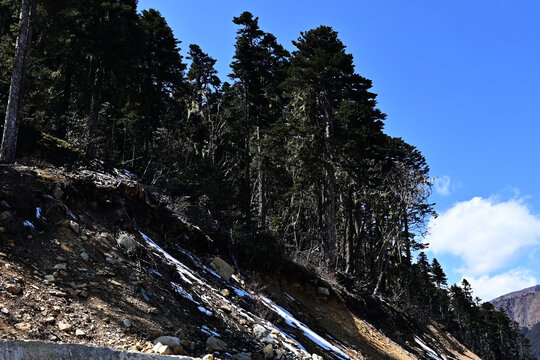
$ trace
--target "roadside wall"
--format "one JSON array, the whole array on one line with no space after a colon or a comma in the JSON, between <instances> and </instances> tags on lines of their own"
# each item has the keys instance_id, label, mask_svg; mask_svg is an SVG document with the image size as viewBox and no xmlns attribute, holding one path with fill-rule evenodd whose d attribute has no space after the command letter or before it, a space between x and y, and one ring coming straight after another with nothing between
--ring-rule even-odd
<instances>
[{"instance_id":1,"label":"roadside wall","mask_svg":"<svg viewBox=\"0 0 540 360\"><path fill-rule=\"evenodd\" d=\"M180 356L169 356L145 354L104 348L95 347L78 344L70 344L56 343L37 341L13 340L0 340L0 360L73 360L77 359L100 360L172 360L176 359L185 360L194 360L195 358Z\"/></svg>"}]
</instances>

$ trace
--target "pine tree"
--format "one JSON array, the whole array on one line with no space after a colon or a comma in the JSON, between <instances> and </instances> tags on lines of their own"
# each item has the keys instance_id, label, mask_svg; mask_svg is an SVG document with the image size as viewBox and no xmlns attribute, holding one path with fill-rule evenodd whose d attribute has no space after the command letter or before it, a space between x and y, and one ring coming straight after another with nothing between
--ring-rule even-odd
<instances>
[{"instance_id":1,"label":"pine tree","mask_svg":"<svg viewBox=\"0 0 540 360\"><path fill-rule=\"evenodd\" d=\"M31 19L36 10L37 0L22 0L20 15L20 27L15 52L15 62L12 75L3 133L2 142L0 149L0 163L11 163L14 161L17 144L18 130L20 121L18 115L21 98L21 94L25 72L25 64L30 52L32 33Z\"/></svg>"}]
</instances>

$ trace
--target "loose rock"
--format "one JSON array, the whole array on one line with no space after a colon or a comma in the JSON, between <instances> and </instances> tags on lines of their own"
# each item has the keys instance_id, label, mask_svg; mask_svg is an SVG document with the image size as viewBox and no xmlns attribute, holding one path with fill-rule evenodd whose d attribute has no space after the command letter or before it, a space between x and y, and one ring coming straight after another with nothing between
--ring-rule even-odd
<instances>
[{"instance_id":1,"label":"loose rock","mask_svg":"<svg viewBox=\"0 0 540 360\"><path fill-rule=\"evenodd\" d=\"M181 341L180 338L171 336L159 336L161 337L157 337L154 341L153 340L154 344L161 343L161 344L170 346L172 348L176 347L181 345Z\"/></svg>"},{"instance_id":2,"label":"loose rock","mask_svg":"<svg viewBox=\"0 0 540 360\"><path fill-rule=\"evenodd\" d=\"M3 223L11 221L12 217L12 215L10 211L5 211L0 213L0 222L4 222Z\"/></svg>"},{"instance_id":3,"label":"loose rock","mask_svg":"<svg viewBox=\"0 0 540 360\"><path fill-rule=\"evenodd\" d=\"M153 347L153 351L156 353L163 355L168 355L172 354L172 351L170 347L166 345L159 343L158 343Z\"/></svg>"},{"instance_id":4,"label":"loose rock","mask_svg":"<svg viewBox=\"0 0 540 360\"><path fill-rule=\"evenodd\" d=\"M118 245L119 245L126 250L130 250L135 247L136 244L134 239L130 236L126 234L121 234L123 235L120 235L117 241Z\"/></svg>"},{"instance_id":5,"label":"loose rock","mask_svg":"<svg viewBox=\"0 0 540 360\"><path fill-rule=\"evenodd\" d=\"M84 331L80 329L77 329L75 333L75 335L81 337L86 335Z\"/></svg>"},{"instance_id":6,"label":"loose rock","mask_svg":"<svg viewBox=\"0 0 540 360\"><path fill-rule=\"evenodd\" d=\"M22 288L16 285L12 284L7 284L5 288L5 290L9 292L14 295L17 295L21 293L22 292Z\"/></svg>"},{"instance_id":7,"label":"loose rock","mask_svg":"<svg viewBox=\"0 0 540 360\"><path fill-rule=\"evenodd\" d=\"M330 295L329 289L325 287L318 287L317 289L317 293L318 297L327 300Z\"/></svg>"},{"instance_id":8,"label":"loose rock","mask_svg":"<svg viewBox=\"0 0 540 360\"><path fill-rule=\"evenodd\" d=\"M82 252L80 255L83 260L87 261L89 260L89 256L86 252Z\"/></svg>"},{"instance_id":9,"label":"loose rock","mask_svg":"<svg viewBox=\"0 0 540 360\"><path fill-rule=\"evenodd\" d=\"M69 331L73 328L72 327L70 324L60 321L58 324L58 326L59 330L64 331Z\"/></svg>"},{"instance_id":10,"label":"loose rock","mask_svg":"<svg viewBox=\"0 0 540 360\"><path fill-rule=\"evenodd\" d=\"M207 339L207 351L212 351L210 352L217 351L226 351L228 348L228 344L222 340L221 340L216 337L212 336Z\"/></svg>"},{"instance_id":11,"label":"loose rock","mask_svg":"<svg viewBox=\"0 0 540 360\"><path fill-rule=\"evenodd\" d=\"M233 360L251 360L251 353L247 352L241 352L234 355Z\"/></svg>"},{"instance_id":12,"label":"loose rock","mask_svg":"<svg viewBox=\"0 0 540 360\"><path fill-rule=\"evenodd\" d=\"M69 223L69 226L72 231L76 234L78 235L80 232L80 225L76 222L71 220Z\"/></svg>"},{"instance_id":13,"label":"loose rock","mask_svg":"<svg viewBox=\"0 0 540 360\"><path fill-rule=\"evenodd\" d=\"M265 346L262 351L264 351L263 352L265 359L271 359L274 357L274 353L273 346L270 344L269 344Z\"/></svg>"},{"instance_id":14,"label":"loose rock","mask_svg":"<svg viewBox=\"0 0 540 360\"><path fill-rule=\"evenodd\" d=\"M126 328L131 328L132 326L132 324L130 320L128 319L124 319L123 323Z\"/></svg>"},{"instance_id":15,"label":"loose rock","mask_svg":"<svg viewBox=\"0 0 540 360\"><path fill-rule=\"evenodd\" d=\"M211 266L218 275L224 279L224 280L229 281L231 277L234 273L234 270L229 264L219 257L217 257L212 261Z\"/></svg>"}]
</instances>

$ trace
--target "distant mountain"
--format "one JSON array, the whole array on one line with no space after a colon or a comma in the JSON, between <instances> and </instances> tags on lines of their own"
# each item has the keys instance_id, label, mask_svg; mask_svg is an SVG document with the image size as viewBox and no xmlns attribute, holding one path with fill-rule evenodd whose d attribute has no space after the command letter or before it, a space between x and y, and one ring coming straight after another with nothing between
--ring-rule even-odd
<instances>
[{"instance_id":1,"label":"distant mountain","mask_svg":"<svg viewBox=\"0 0 540 360\"><path fill-rule=\"evenodd\" d=\"M532 287L504 295L490 301L496 308L504 309L509 316L520 325L522 332L530 339L532 348L531 353L536 359L540 359L540 284Z\"/></svg>"}]
</instances>

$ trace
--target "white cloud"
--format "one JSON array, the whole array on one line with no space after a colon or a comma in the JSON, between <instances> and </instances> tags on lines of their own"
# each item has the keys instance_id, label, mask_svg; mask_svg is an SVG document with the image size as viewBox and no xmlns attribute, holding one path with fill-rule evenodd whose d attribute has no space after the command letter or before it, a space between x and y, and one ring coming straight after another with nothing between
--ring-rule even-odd
<instances>
[{"instance_id":1,"label":"white cloud","mask_svg":"<svg viewBox=\"0 0 540 360\"><path fill-rule=\"evenodd\" d=\"M511 266L518 256L528 249L540 244L540 218L533 214L523 199L515 198L505 201L492 197L487 199L476 197L471 200L457 203L450 209L440 214L438 218L429 220L430 232L424 241L430 244L429 249L436 254L442 254L449 253L459 257L462 262L462 268L457 270L462 274L468 274L479 279L494 272Z\"/></svg>"},{"instance_id":2,"label":"white cloud","mask_svg":"<svg viewBox=\"0 0 540 360\"><path fill-rule=\"evenodd\" d=\"M480 298L484 301L488 301L502 295L538 284L537 279L532 275L532 271L528 269L517 268L491 277L487 275L477 277L471 276L464 276L471 284L473 291L473 295Z\"/></svg>"},{"instance_id":3,"label":"white cloud","mask_svg":"<svg viewBox=\"0 0 540 360\"><path fill-rule=\"evenodd\" d=\"M450 190L451 180L449 176L443 176L435 179L434 185L436 191L439 195L446 196L450 195Z\"/></svg>"}]
</instances>

